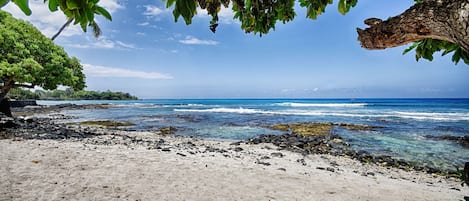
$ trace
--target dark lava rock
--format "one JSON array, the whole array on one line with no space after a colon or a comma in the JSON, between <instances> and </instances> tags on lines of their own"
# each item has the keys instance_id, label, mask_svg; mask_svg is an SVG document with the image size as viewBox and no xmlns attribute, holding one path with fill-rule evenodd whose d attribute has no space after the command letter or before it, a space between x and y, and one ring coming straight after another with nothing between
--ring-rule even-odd
<instances>
[{"instance_id":1,"label":"dark lava rock","mask_svg":"<svg viewBox=\"0 0 469 201\"><path fill-rule=\"evenodd\" d=\"M167 135L174 134L178 129L175 127L170 126L168 127L160 128L159 131L160 131L162 135Z\"/></svg>"},{"instance_id":2,"label":"dark lava rock","mask_svg":"<svg viewBox=\"0 0 469 201\"><path fill-rule=\"evenodd\" d=\"M5 115L9 117L12 117L12 114L10 108L10 103L8 99L9 98L3 98L1 102L0 103L0 113Z\"/></svg>"},{"instance_id":3,"label":"dark lava rock","mask_svg":"<svg viewBox=\"0 0 469 201\"><path fill-rule=\"evenodd\" d=\"M239 146L242 142L243 141L239 141L235 142L229 144L232 146Z\"/></svg>"},{"instance_id":4,"label":"dark lava rock","mask_svg":"<svg viewBox=\"0 0 469 201\"><path fill-rule=\"evenodd\" d=\"M337 156L347 156L353 159L355 159L363 163L371 163L387 167L394 167L408 171L411 170L421 171L432 174L434 173L442 175L446 175L454 177L459 174L452 174L452 170L440 169L423 164L418 164L418 163L401 159L397 159L386 155L373 155L365 151L358 151L351 149L349 145L341 138L332 134L325 136L307 136L295 134L285 134L281 135L263 135L250 139L246 143L250 144L267 143L271 143L279 147L280 150L287 150L300 153L304 155L313 154L327 154ZM281 153L271 153L271 156L276 157L282 156ZM297 162L306 165L305 159L298 159ZM360 127L360 130L373 129L369 127ZM455 138L447 137L444 139L453 139ZM468 141L464 137L462 140ZM340 125L344 127L348 125ZM461 140L461 138L457 138L456 139ZM330 164L334 166L335 164Z\"/></svg>"},{"instance_id":5,"label":"dark lava rock","mask_svg":"<svg viewBox=\"0 0 469 201\"><path fill-rule=\"evenodd\" d=\"M73 129L69 128L64 124L55 124L51 119L47 118L31 118L27 119L21 118L16 118L8 120L16 126L10 127L3 127L0 130L4 130L5 132L2 138L13 138L17 137L25 139L58 139L81 138L86 138L101 135L100 133L90 132L84 129L77 128Z\"/></svg>"},{"instance_id":6,"label":"dark lava rock","mask_svg":"<svg viewBox=\"0 0 469 201\"><path fill-rule=\"evenodd\" d=\"M177 155L179 155L183 157L186 157L186 155L178 152Z\"/></svg>"},{"instance_id":7,"label":"dark lava rock","mask_svg":"<svg viewBox=\"0 0 469 201\"><path fill-rule=\"evenodd\" d=\"M307 165L304 159L297 159L297 162L303 164L301 165L306 166Z\"/></svg>"},{"instance_id":8,"label":"dark lava rock","mask_svg":"<svg viewBox=\"0 0 469 201\"><path fill-rule=\"evenodd\" d=\"M465 165L463 172L463 177L462 177L464 181L468 186L469 184L469 162L466 162Z\"/></svg>"},{"instance_id":9,"label":"dark lava rock","mask_svg":"<svg viewBox=\"0 0 469 201\"><path fill-rule=\"evenodd\" d=\"M218 148L216 148L209 146L204 147L206 148L204 152L210 152L223 153L227 152L226 150Z\"/></svg>"},{"instance_id":10,"label":"dark lava rock","mask_svg":"<svg viewBox=\"0 0 469 201\"><path fill-rule=\"evenodd\" d=\"M432 136L428 135L424 137L426 137L431 139L442 140L450 141L455 142L466 148L469 148L469 135L463 136L452 136L448 135L438 136Z\"/></svg>"},{"instance_id":11,"label":"dark lava rock","mask_svg":"<svg viewBox=\"0 0 469 201\"><path fill-rule=\"evenodd\" d=\"M2 114L4 113L0 113L0 130L4 130L8 128L13 128L17 126L17 124L13 121L15 120L11 117L9 117L5 115Z\"/></svg>"},{"instance_id":12,"label":"dark lava rock","mask_svg":"<svg viewBox=\"0 0 469 201\"><path fill-rule=\"evenodd\" d=\"M280 152L275 152L271 153L272 158L273 157L277 157L282 158L284 155Z\"/></svg>"},{"instance_id":13,"label":"dark lava rock","mask_svg":"<svg viewBox=\"0 0 469 201\"><path fill-rule=\"evenodd\" d=\"M270 163L257 160L257 162L255 163L267 166L268 166L272 165Z\"/></svg>"},{"instance_id":14,"label":"dark lava rock","mask_svg":"<svg viewBox=\"0 0 469 201\"><path fill-rule=\"evenodd\" d=\"M335 169L330 167L327 167L326 170L331 172L335 172Z\"/></svg>"},{"instance_id":15,"label":"dark lava rock","mask_svg":"<svg viewBox=\"0 0 469 201\"><path fill-rule=\"evenodd\" d=\"M244 150L240 147L236 147L233 149L235 152L239 152Z\"/></svg>"},{"instance_id":16,"label":"dark lava rock","mask_svg":"<svg viewBox=\"0 0 469 201\"><path fill-rule=\"evenodd\" d=\"M262 156L261 159L265 160L270 159L272 159L268 156Z\"/></svg>"}]
</instances>

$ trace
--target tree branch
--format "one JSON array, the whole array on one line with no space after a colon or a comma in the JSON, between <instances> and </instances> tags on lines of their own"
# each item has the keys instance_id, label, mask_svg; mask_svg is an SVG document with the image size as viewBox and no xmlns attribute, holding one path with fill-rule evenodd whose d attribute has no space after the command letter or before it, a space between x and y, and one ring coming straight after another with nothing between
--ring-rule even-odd
<instances>
[{"instance_id":1,"label":"tree branch","mask_svg":"<svg viewBox=\"0 0 469 201\"><path fill-rule=\"evenodd\" d=\"M357 29L361 46L367 49L382 49L404 45L408 43L428 38L448 41L456 44L462 47L462 49L469 52L469 14L469 2L466 0L428 0L421 3L418 3L411 7L403 13L397 16L384 21L374 18L365 20L365 24L371 26L365 30Z\"/></svg>"}]
</instances>

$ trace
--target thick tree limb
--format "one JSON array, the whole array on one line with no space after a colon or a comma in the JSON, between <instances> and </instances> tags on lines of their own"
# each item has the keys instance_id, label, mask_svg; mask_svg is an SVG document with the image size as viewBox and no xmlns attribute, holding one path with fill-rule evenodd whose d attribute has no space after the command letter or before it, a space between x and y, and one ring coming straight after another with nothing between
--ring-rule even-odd
<instances>
[{"instance_id":1,"label":"thick tree limb","mask_svg":"<svg viewBox=\"0 0 469 201\"><path fill-rule=\"evenodd\" d=\"M445 40L459 45L464 51L469 52L469 0L428 0L421 3L418 3L411 7L403 13L397 16L384 21L375 18L365 20L365 23L371 27L364 29L357 29L358 35L358 39L363 47L367 49L382 49L399 46L416 41L429 38L434 39Z\"/></svg>"}]
</instances>

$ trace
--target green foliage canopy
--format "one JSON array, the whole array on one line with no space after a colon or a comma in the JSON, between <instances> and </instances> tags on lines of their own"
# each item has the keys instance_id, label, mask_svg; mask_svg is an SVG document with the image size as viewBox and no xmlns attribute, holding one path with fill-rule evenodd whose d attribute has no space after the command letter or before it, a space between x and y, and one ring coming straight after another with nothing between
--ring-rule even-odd
<instances>
[{"instance_id":1,"label":"green foliage canopy","mask_svg":"<svg viewBox=\"0 0 469 201\"><path fill-rule=\"evenodd\" d=\"M77 58L70 58L62 47L56 45L30 24L21 20L15 19L8 12L0 11L0 73L1 93L0 100L11 88L22 87L30 87L39 86L45 89L55 89L59 85L69 86L76 89L80 89L84 88L85 84L84 80L85 76L82 72L82 67Z\"/></svg>"},{"instance_id":2,"label":"green foliage canopy","mask_svg":"<svg viewBox=\"0 0 469 201\"><path fill-rule=\"evenodd\" d=\"M137 100L138 98L129 94L130 93L118 92L106 91L102 92L94 91L88 91L82 90L76 91L69 88L65 90L51 90L53 91L35 90L34 92L27 90L18 88L16 89L12 89L8 95L9 99L24 100L32 99L39 100Z\"/></svg>"},{"instance_id":3,"label":"green foliage canopy","mask_svg":"<svg viewBox=\"0 0 469 201\"><path fill-rule=\"evenodd\" d=\"M19 88L14 88L13 90L12 88L6 97L10 99L21 100L36 100L40 98L39 94L32 92L28 90L26 90Z\"/></svg>"}]
</instances>

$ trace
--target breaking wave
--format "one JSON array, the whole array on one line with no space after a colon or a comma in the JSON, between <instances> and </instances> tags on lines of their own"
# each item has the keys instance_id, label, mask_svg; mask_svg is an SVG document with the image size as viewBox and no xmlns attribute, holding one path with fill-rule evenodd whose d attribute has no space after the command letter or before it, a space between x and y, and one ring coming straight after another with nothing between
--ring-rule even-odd
<instances>
[{"instance_id":1,"label":"breaking wave","mask_svg":"<svg viewBox=\"0 0 469 201\"><path fill-rule=\"evenodd\" d=\"M210 113L226 113L249 114L254 114L277 115L287 115L310 116L333 116L348 117L371 118L399 118L419 120L449 121L469 121L469 113L436 113L414 112L398 112L398 111L382 113L365 113L343 112L334 112L322 110L289 110L271 111L265 110L244 108L240 107L241 108L220 108L198 109L174 109L175 112L187 112Z\"/></svg>"},{"instance_id":2,"label":"breaking wave","mask_svg":"<svg viewBox=\"0 0 469 201\"><path fill-rule=\"evenodd\" d=\"M276 103L275 105L279 106L296 107L364 107L368 105L367 103L303 103L289 102L286 102L282 103Z\"/></svg>"}]
</instances>

